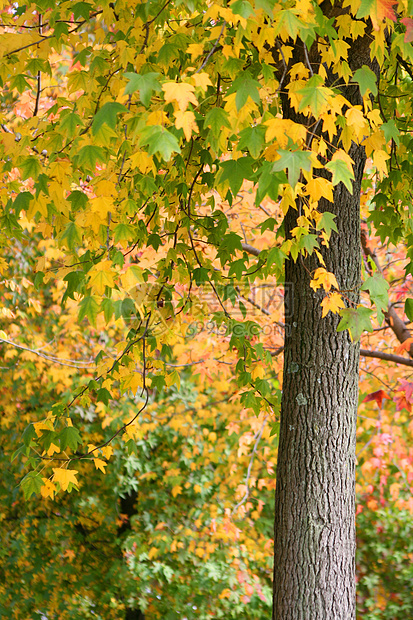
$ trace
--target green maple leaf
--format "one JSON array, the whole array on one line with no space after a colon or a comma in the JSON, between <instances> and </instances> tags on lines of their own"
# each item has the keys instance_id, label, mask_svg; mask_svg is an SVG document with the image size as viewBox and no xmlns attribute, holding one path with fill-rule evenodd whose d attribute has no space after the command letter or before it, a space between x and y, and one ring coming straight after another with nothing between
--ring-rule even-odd
<instances>
[{"instance_id":1,"label":"green maple leaf","mask_svg":"<svg viewBox=\"0 0 413 620\"><path fill-rule=\"evenodd\" d=\"M37 157L35 156L29 156L24 159L20 166L22 173L22 180L26 180L30 178L36 180L40 173L42 169Z\"/></svg>"},{"instance_id":2,"label":"green maple leaf","mask_svg":"<svg viewBox=\"0 0 413 620\"><path fill-rule=\"evenodd\" d=\"M69 222L65 230L61 236L59 240L59 247L66 245L69 250L73 250L75 247L80 245L82 240L82 230L73 222Z\"/></svg>"},{"instance_id":3,"label":"green maple leaf","mask_svg":"<svg viewBox=\"0 0 413 620\"><path fill-rule=\"evenodd\" d=\"M389 284L380 273L376 272L373 276L368 277L361 287L361 290L369 291L371 301L376 305L379 324L384 320L383 310L387 310L389 301L388 292Z\"/></svg>"},{"instance_id":4,"label":"green maple leaf","mask_svg":"<svg viewBox=\"0 0 413 620\"><path fill-rule=\"evenodd\" d=\"M359 84L361 94L364 96L369 90L375 97L378 91L377 86L377 78L374 72L368 67L368 66L364 65L354 73L353 79Z\"/></svg>"},{"instance_id":5,"label":"green maple leaf","mask_svg":"<svg viewBox=\"0 0 413 620\"><path fill-rule=\"evenodd\" d=\"M79 432L77 428L68 426L61 431L57 436L57 438L60 442L61 450L65 450L68 445L73 451L77 450L78 445L82 443L82 440Z\"/></svg>"},{"instance_id":6,"label":"green maple leaf","mask_svg":"<svg viewBox=\"0 0 413 620\"><path fill-rule=\"evenodd\" d=\"M169 161L173 152L180 153L181 151L178 140L173 134L163 127L158 125L145 127L140 133L140 145L148 147L148 153L151 155L159 153L165 161Z\"/></svg>"},{"instance_id":7,"label":"green maple leaf","mask_svg":"<svg viewBox=\"0 0 413 620\"><path fill-rule=\"evenodd\" d=\"M369 16L375 7L377 0L362 0L356 16L357 19L361 19Z\"/></svg>"},{"instance_id":8,"label":"green maple leaf","mask_svg":"<svg viewBox=\"0 0 413 620\"><path fill-rule=\"evenodd\" d=\"M356 308L346 308L340 311L340 314L342 318L337 328L337 331L343 331L347 329L349 330L352 341L358 341L364 331L372 332L373 328L371 321L372 310L360 305Z\"/></svg>"},{"instance_id":9,"label":"green maple leaf","mask_svg":"<svg viewBox=\"0 0 413 620\"><path fill-rule=\"evenodd\" d=\"M89 15L92 10L92 5L86 2L79 2L75 4L74 4L72 8L74 18L76 21L79 17L83 17L86 21L87 20L89 19Z\"/></svg>"},{"instance_id":10,"label":"green maple leaf","mask_svg":"<svg viewBox=\"0 0 413 620\"><path fill-rule=\"evenodd\" d=\"M293 9L287 9L279 12L279 20L276 28L276 32L277 36L284 28L291 38L295 40L299 31L303 26L302 22L298 18Z\"/></svg>"},{"instance_id":11,"label":"green maple leaf","mask_svg":"<svg viewBox=\"0 0 413 620\"><path fill-rule=\"evenodd\" d=\"M41 492L39 491L43 485L42 475L38 472L31 471L25 476L21 482L21 486L24 493L25 499L29 499L32 495L36 495Z\"/></svg>"},{"instance_id":12,"label":"green maple leaf","mask_svg":"<svg viewBox=\"0 0 413 620\"><path fill-rule=\"evenodd\" d=\"M249 96L257 105L261 101L259 93L259 88L261 88L261 84L257 80L253 79L249 73L245 72L243 76L237 78L232 86L228 91L228 94L236 93L235 103L238 111L245 105Z\"/></svg>"},{"instance_id":13,"label":"green maple leaf","mask_svg":"<svg viewBox=\"0 0 413 620\"><path fill-rule=\"evenodd\" d=\"M236 196L241 187L244 179L252 180L253 172L251 165L252 163L252 159L248 157L242 157L237 160L231 160L225 161L220 163L221 171L218 182L221 184L228 180L232 194Z\"/></svg>"},{"instance_id":14,"label":"green maple leaf","mask_svg":"<svg viewBox=\"0 0 413 620\"><path fill-rule=\"evenodd\" d=\"M114 242L117 243L120 241L128 241L131 239L133 239L136 233L134 227L128 224L123 223L119 223L114 230Z\"/></svg>"},{"instance_id":15,"label":"green maple leaf","mask_svg":"<svg viewBox=\"0 0 413 620\"><path fill-rule=\"evenodd\" d=\"M214 107L206 114L205 119L205 125L210 127L212 134L216 137L218 137L223 127L231 128L231 126L228 113L223 109L218 107Z\"/></svg>"},{"instance_id":16,"label":"green maple leaf","mask_svg":"<svg viewBox=\"0 0 413 620\"><path fill-rule=\"evenodd\" d=\"M148 107L153 93L155 91L159 92L161 89L161 85L159 81L161 74L153 72L142 74L130 73L128 72L123 75L130 80L125 89L125 94L131 94L139 90L139 94L141 101L145 107Z\"/></svg>"},{"instance_id":17,"label":"green maple leaf","mask_svg":"<svg viewBox=\"0 0 413 620\"><path fill-rule=\"evenodd\" d=\"M22 435L22 440L25 446L29 447L32 440L37 438L37 435L34 427L33 424L29 424L24 431Z\"/></svg>"},{"instance_id":18,"label":"green maple leaf","mask_svg":"<svg viewBox=\"0 0 413 620\"><path fill-rule=\"evenodd\" d=\"M334 221L337 216L329 212L323 212L321 217L319 221L317 222L316 226L316 230L324 230L329 238L332 230L338 233L338 228Z\"/></svg>"},{"instance_id":19,"label":"green maple leaf","mask_svg":"<svg viewBox=\"0 0 413 620\"><path fill-rule=\"evenodd\" d=\"M385 142L389 142L392 138L398 146L400 143L400 132L398 128L394 119L390 119L390 120L382 124L380 128L384 132Z\"/></svg>"},{"instance_id":20,"label":"green maple leaf","mask_svg":"<svg viewBox=\"0 0 413 620\"><path fill-rule=\"evenodd\" d=\"M96 318L100 310L100 305L98 301L96 296L88 296L81 301L79 305L79 312L78 317L79 323L83 318L87 317L92 325L96 327Z\"/></svg>"},{"instance_id":21,"label":"green maple leaf","mask_svg":"<svg viewBox=\"0 0 413 620\"><path fill-rule=\"evenodd\" d=\"M405 306L404 310L406 315L409 320L413 322L413 299L409 298L405 300Z\"/></svg>"},{"instance_id":22,"label":"green maple leaf","mask_svg":"<svg viewBox=\"0 0 413 620\"><path fill-rule=\"evenodd\" d=\"M116 127L118 113L126 112L129 110L124 106L118 102L112 101L114 102L108 102L103 105L97 113L94 118L92 126L92 132L95 136L104 124L108 125L113 131Z\"/></svg>"},{"instance_id":23,"label":"green maple leaf","mask_svg":"<svg viewBox=\"0 0 413 620\"><path fill-rule=\"evenodd\" d=\"M287 169L287 174L290 185L294 188L299 180L301 169L308 171L311 171L311 157L310 153L298 150L294 151L280 150L276 151L280 155L280 159L273 164L272 171L277 172Z\"/></svg>"},{"instance_id":24,"label":"green maple leaf","mask_svg":"<svg viewBox=\"0 0 413 620\"><path fill-rule=\"evenodd\" d=\"M306 86L296 92L302 95L302 98L299 105L299 111L302 111L305 107L309 106L313 114L316 119L320 114L323 107L327 102L328 98L329 90L322 85L324 82L323 78L319 75L314 75L307 81Z\"/></svg>"},{"instance_id":25,"label":"green maple leaf","mask_svg":"<svg viewBox=\"0 0 413 620\"><path fill-rule=\"evenodd\" d=\"M250 3L246 0L237 0L231 4L231 9L234 15L239 15L247 20L253 12L254 14L254 10Z\"/></svg>"},{"instance_id":26,"label":"green maple leaf","mask_svg":"<svg viewBox=\"0 0 413 620\"><path fill-rule=\"evenodd\" d=\"M22 74L18 74L13 78L10 85L11 89L17 89L20 94L21 94L26 91L30 91L31 87Z\"/></svg>"},{"instance_id":27,"label":"green maple leaf","mask_svg":"<svg viewBox=\"0 0 413 620\"><path fill-rule=\"evenodd\" d=\"M332 173L332 182L334 186L341 182L343 183L351 195L353 193L353 189L352 180L354 180L354 175L353 171L350 171L347 165L342 159L336 159L327 163L325 167Z\"/></svg>"},{"instance_id":28,"label":"green maple leaf","mask_svg":"<svg viewBox=\"0 0 413 620\"><path fill-rule=\"evenodd\" d=\"M265 127L261 125L259 125L252 127L248 127L241 131L239 135L240 138L238 146L239 150L247 148L253 158L257 159L261 153L265 142Z\"/></svg>"},{"instance_id":29,"label":"green maple leaf","mask_svg":"<svg viewBox=\"0 0 413 620\"><path fill-rule=\"evenodd\" d=\"M77 155L77 163L79 167L83 167L86 171L90 171L94 172L97 162L104 163L106 159L105 153L102 147L93 145L84 145L79 151Z\"/></svg>"}]
</instances>

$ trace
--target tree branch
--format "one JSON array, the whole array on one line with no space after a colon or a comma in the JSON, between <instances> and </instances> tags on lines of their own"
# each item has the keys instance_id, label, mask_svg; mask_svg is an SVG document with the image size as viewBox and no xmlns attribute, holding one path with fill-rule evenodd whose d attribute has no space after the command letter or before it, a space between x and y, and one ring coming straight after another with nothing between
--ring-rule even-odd
<instances>
[{"instance_id":1,"label":"tree branch","mask_svg":"<svg viewBox=\"0 0 413 620\"><path fill-rule=\"evenodd\" d=\"M260 256L258 255L262 252L260 250L254 247L247 243L241 243L242 247L242 249L246 252L255 256Z\"/></svg>"},{"instance_id":2,"label":"tree branch","mask_svg":"<svg viewBox=\"0 0 413 620\"><path fill-rule=\"evenodd\" d=\"M386 321L401 344L411 337L410 330L409 330L402 319L397 313L389 301L388 309L386 313L385 312ZM375 251L373 251L368 247L367 238L367 234L365 230L361 230L361 242L364 253L366 257L370 257L376 266L379 272L383 275L383 271L380 264ZM413 358L413 345L411 345L408 352L411 358ZM396 363L402 363L401 361ZM399 359L404 359L400 357ZM405 359L404 363L406 363Z\"/></svg>"},{"instance_id":3,"label":"tree branch","mask_svg":"<svg viewBox=\"0 0 413 620\"><path fill-rule=\"evenodd\" d=\"M413 367L413 360L407 359L401 356L396 355L378 351L371 351L364 349L360 349L360 356L367 357L376 358L411 367Z\"/></svg>"}]
</instances>

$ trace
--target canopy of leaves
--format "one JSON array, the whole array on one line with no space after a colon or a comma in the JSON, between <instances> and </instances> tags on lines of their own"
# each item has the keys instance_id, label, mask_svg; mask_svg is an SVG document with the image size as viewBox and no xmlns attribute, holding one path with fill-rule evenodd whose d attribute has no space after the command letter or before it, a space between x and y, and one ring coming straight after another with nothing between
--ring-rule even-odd
<instances>
[{"instance_id":1,"label":"canopy of leaves","mask_svg":"<svg viewBox=\"0 0 413 620\"><path fill-rule=\"evenodd\" d=\"M51 618L118 617L131 605L148 611L148 617L268 617L271 543L268 491L274 487L283 335L282 301L292 293L283 279L284 260L316 255L320 265L311 275L311 287L321 299L320 319L331 312L341 314L340 329L349 329L353 340L362 339L359 474L360 512L367 511L360 540L372 539L372 526L386 528L394 509L402 531L404 515L412 512L413 469L410 414L413 400L410 376L390 364L411 367L412 273L413 76L412 19L407 3L353 0L328 17L317 2L264 0L224 2L39 1L31 3L1 2L0 72L1 102L0 268L3 279L0 338L2 343L1 438L5 462L15 457L2 482L2 557L1 604L14 618L45 613ZM364 271L362 303L355 307L336 275L327 270L321 250L338 239L333 215L320 206L344 188L353 191L354 164L348 153L352 143L363 144L368 158L362 193ZM368 544L359 557L362 618L376 618L387 606L380 575L369 581L365 566L381 551ZM351 51L367 36L371 54L355 68ZM392 586L388 618L400 602L409 611L408 595ZM297 226L286 239L282 218L290 208L298 210ZM283 100L297 112L296 121L283 117ZM296 62L292 46L300 44L305 62ZM76 593L67 594L67 583L76 583ZM102 561L110 567L102 582ZM348 100L357 89L359 105Z\"/></svg>"}]
</instances>

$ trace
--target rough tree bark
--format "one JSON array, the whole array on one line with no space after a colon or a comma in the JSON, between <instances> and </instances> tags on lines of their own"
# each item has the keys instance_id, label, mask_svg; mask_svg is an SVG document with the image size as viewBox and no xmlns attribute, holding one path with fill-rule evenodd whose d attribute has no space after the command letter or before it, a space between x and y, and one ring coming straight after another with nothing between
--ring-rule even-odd
<instances>
[{"instance_id":1,"label":"rough tree bark","mask_svg":"<svg viewBox=\"0 0 413 620\"><path fill-rule=\"evenodd\" d=\"M322 320L320 304L323 295L310 289L310 274L320 265L315 256L286 263L286 280L293 289L293 306L286 308L286 333L284 355L284 372L276 487L273 620L351 620L355 618L355 457L359 346L351 342L348 332L336 332L339 316L330 314ZM360 190L365 161L365 149L353 143L349 151L354 163L355 179L352 196L341 183L334 192L334 204L322 200L318 208L335 214L338 233L332 233L329 248L321 249L328 270L335 274L341 290L348 291L349 303L358 303L361 262L360 233ZM370 61L368 36L350 42L349 63L353 71L365 64L377 71ZM319 61L316 44L306 55L302 42L296 42L292 63L310 61L316 73ZM282 97L284 117L305 123L290 106L286 96ZM358 87L352 86L342 92L352 104L362 103ZM290 209L285 219L286 235L296 226L298 211ZM343 10L324 2L321 6L328 17ZM328 173L320 169L320 175Z\"/></svg>"}]
</instances>

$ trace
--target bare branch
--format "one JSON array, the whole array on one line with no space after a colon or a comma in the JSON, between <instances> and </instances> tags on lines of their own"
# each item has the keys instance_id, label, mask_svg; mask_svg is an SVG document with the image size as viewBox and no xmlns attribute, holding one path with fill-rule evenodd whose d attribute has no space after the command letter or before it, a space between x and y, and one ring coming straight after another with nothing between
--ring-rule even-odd
<instances>
[{"instance_id":1,"label":"bare branch","mask_svg":"<svg viewBox=\"0 0 413 620\"><path fill-rule=\"evenodd\" d=\"M381 359L387 361L411 367L413 367L413 360L408 359L401 356L396 355L378 351L371 351L364 349L360 349L360 355L364 357L368 357Z\"/></svg>"},{"instance_id":2,"label":"bare branch","mask_svg":"<svg viewBox=\"0 0 413 620\"><path fill-rule=\"evenodd\" d=\"M242 247L243 250L248 253L255 256L260 256L258 255L262 252L260 250L254 247L247 243L241 243Z\"/></svg>"}]
</instances>

